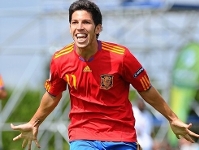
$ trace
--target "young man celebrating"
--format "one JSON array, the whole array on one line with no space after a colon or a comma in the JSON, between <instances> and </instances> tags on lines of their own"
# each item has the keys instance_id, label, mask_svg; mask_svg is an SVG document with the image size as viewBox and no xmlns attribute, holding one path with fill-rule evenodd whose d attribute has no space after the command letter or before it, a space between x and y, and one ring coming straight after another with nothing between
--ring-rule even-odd
<instances>
[{"instance_id":1,"label":"young man celebrating","mask_svg":"<svg viewBox=\"0 0 199 150\"><path fill-rule=\"evenodd\" d=\"M169 107L162 97L152 85L145 70L135 57L131 54L128 48L117 44L98 40L98 36L102 30L102 16L100 10L97 5L90 1L86 0L77 0L69 7L69 14L70 32L73 38L74 42L66 46L54 54L51 61L50 70L50 77L45 84L46 91L43 96L39 107L28 123L15 126L11 124L12 129L22 132L12 140L24 139L22 147L28 146L30 150L32 141L39 147L40 146L37 140L37 135L40 125L48 115L52 112L59 102L62 96L62 92L68 88L70 94L71 104L71 108L69 116L71 121L68 130L71 150L94 150L98 149L115 150L137 150L138 146L135 128L135 119L132 112L132 107L128 98L130 84L135 88L143 99L168 119L172 129L178 138L182 137L189 141L194 142L190 136L199 137L199 136L188 129L193 125L183 123L174 113Z\"/></svg>"}]
</instances>

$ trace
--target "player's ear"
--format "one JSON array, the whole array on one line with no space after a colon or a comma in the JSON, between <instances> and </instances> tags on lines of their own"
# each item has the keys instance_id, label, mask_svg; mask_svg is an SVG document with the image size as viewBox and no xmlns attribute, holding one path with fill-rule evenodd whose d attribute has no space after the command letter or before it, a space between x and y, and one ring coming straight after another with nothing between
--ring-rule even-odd
<instances>
[{"instance_id":1,"label":"player's ear","mask_svg":"<svg viewBox=\"0 0 199 150\"><path fill-rule=\"evenodd\" d=\"M102 31L102 25L100 24L98 24L95 29L95 33L98 34Z\"/></svg>"}]
</instances>

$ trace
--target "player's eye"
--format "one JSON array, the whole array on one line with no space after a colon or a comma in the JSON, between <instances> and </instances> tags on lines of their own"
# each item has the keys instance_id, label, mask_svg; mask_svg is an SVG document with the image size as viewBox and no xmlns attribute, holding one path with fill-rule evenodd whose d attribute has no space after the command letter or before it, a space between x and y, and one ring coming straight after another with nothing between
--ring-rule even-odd
<instances>
[{"instance_id":1,"label":"player's eye","mask_svg":"<svg viewBox=\"0 0 199 150\"><path fill-rule=\"evenodd\" d=\"M75 21L72 21L71 24L77 24L79 22Z\"/></svg>"}]
</instances>

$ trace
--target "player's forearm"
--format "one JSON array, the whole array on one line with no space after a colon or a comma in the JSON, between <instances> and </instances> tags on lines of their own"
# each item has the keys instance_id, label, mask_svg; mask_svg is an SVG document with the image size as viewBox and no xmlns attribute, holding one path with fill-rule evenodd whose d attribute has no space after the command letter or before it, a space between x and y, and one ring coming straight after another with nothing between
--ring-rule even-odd
<instances>
[{"instance_id":1,"label":"player's forearm","mask_svg":"<svg viewBox=\"0 0 199 150\"><path fill-rule=\"evenodd\" d=\"M33 125L35 126L39 126L45 119L54 109L57 105L59 101L61 98L61 93L59 96L55 97L50 96L47 92L46 92L42 98L40 105L36 112L32 118L29 122Z\"/></svg>"},{"instance_id":2,"label":"player's forearm","mask_svg":"<svg viewBox=\"0 0 199 150\"><path fill-rule=\"evenodd\" d=\"M140 94L144 100L157 110L159 112L170 122L178 118L176 114L173 112L169 106L162 97L157 90L153 87L150 88L152 89L148 89L150 90L144 92L140 92Z\"/></svg>"}]
</instances>

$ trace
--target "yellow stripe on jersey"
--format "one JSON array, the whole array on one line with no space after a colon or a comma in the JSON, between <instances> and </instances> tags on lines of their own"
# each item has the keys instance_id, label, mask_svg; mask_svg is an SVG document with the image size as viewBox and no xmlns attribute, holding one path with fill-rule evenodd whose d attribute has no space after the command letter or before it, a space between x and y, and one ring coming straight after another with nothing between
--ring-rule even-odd
<instances>
[{"instance_id":1,"label":"yellow stripe on jersey","mask_svg":"<svg viewBox=\"0 0 199 150\"><path fill-rule=\"evenodd\" d=\"M145 90L149 89L150 85L149 79L148 79L146 75L144 76L140 79L140 81L144 89Z\"/></svg>"},{"instance_id":2,"label":"yellow stripe on jersey","mask_svg":"<svg viewBox=\"0 0 199 150\"><path fill-rule=\"evenodd\" d=\"M77 89L77 85L76 76L75 75L71 75L73 80L73 85L75 89Z\"/></svg>"},{"instance_id":3,"label":"yellow stripe on jersey","mask_svg":"<svg viewBox=\"0 0 199 150\"><path fill-rule=\"evenodd\" d=\"M71 87L70 83L69 76L67 73L66 76L65 74L66 80L69 86Z\"/></svg>"},{"instance_id":4,"label":"yellow stripe on jersey","mask_svg":"<svg viewBox=\"0 0 199 150\"><path fill-rule=\"evenodd\" d=\"M124 54L125 50L125 48L119 46L114 44L102 42L102 49L104 50L113 52L119 54Z\"/></svg>"},{"instance_id":5,"label":"yellow stripe on jersey","mask_svg":"<svg viewBox=\"0 0 199 150\"><path fill-rule=\"evenodd\" d=\"M45 87L46 91L50 91L50 87L51 87L49 80L46 80L45 85Z\"/></svg>"},{"instance_id":6,"label":"yellow stripe on jersey","mask_svg":"<svg viewBox=\"0 0 199 150\"><path fill-rule=\"evenodd\" d=\"M67 74L65 75L66 79L67 82L70 87L74 86L75 89L77 89L77 80L75 75L71 75ZM70 79L72 79L72 84L71 86Z\"/></svg>"},{"instance_id":7,"label":"yellow stripe on jersey","mask_svg":"<svg viewBox=\"0 0 199 150\"><path fill-rule=\"evenodd\" d=\"M55 52L54 58L57 58L63 55L70 53L72 50L73 52L74 43L72 43L68 45L61 50L56 53Z\"/></svg>"}]
</instances>

